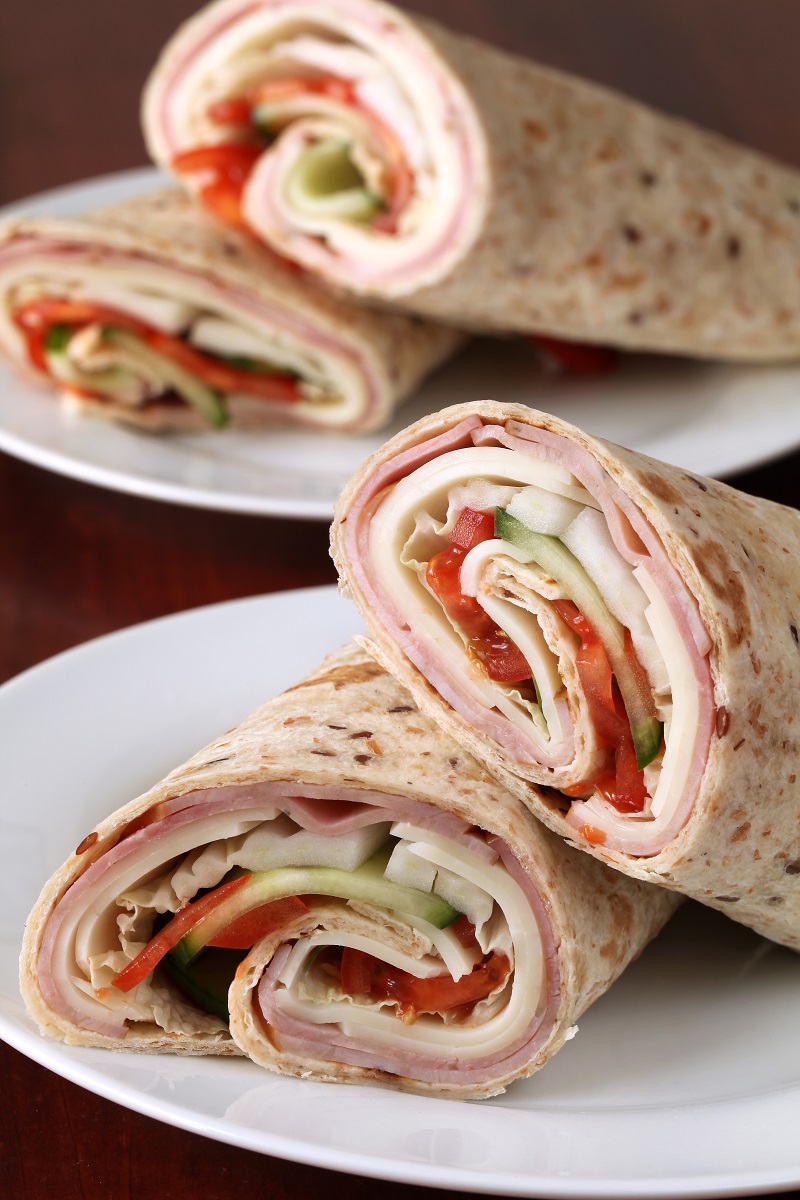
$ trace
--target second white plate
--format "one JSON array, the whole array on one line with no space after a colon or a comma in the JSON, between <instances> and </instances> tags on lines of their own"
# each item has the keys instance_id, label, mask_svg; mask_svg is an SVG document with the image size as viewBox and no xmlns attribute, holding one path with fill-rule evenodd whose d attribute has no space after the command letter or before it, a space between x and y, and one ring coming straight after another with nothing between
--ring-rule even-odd
<instances>
[{"instance_id":1,"label":"second white plate","mask_svg":"<svg viewBox=\"0 0 800 1200\"><path fill-rule=\"evenodd\" d=\"M532 348L524 341L479 340L434 375L398 413L388 430L359 437L299 431L202 433L191 435L155 436L93 420L71 418L63 413L54 397L21 380L0 364L0 449L58 473L125 492L195 506L255 514L330 519L340 489L362 460L387 437L425 414L455 403L487 399L523 403L555 413L593 433L702 474L720 477L760 463L800 445L800 367L741 367L664 359L629 359L612 375L589 379L549 376L539 368ZM34 197L0 212L0 218L13 215L74 215L151 189L165 180L156 170L146 169L88 181Z\"/></svg>"},{"instance_id":2,"label":"second white plate","mask_svg":"<svg viewBox=\"0 0 800 1200\"><path fill-rule=\"evenodd\" d=\"M579 1033L542 1071L493 1100L470 1104L272 1076L244 1060L133 1055L70 1047L41 1037L24 1010L17 986L17 961L24 920L42 884L92 826L266 699L295 681L358 628L354 610L330 587L234 602L159 620L87 644L37 667L0 689L0 843L4 851L0 885L0 1036L46 1067L119 1104L191 1131L278 1157L378 1178L508 1196L591 1197L702 1197L738 1195L800 1186L800 958L711 911L688 903L615 985L579 1021Z\"/></svg>"}]
</instances>

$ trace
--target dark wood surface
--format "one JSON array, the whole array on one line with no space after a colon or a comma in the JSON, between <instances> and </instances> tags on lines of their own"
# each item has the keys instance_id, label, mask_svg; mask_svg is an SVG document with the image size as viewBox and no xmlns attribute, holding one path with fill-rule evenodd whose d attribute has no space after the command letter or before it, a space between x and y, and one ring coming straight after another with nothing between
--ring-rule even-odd
<instances>
[{"instance_id":1,"label":"dark wood surface","mask_svg":"<svg viewBox=\"0 0 800 1200\"><path fill-rule=\"evenodd\" d=\"M67 647L144 619L230 598L334 581L324 524L211 513L125 496L59 477L0 453L0 682ZM416 7L458 28L565 69L579 72L800 165L800 83L797 70L800 6L793 0L602 0L425 0ZM190 0L137 0L137 4L110 4L105 0L10 0L0 7L0 204L18 200L39 190L145 163L136 111L141 85L164 39L197 5ZM360 1179L276 1160L207 1140L143 1117L77 1088L0 1043L0 1193L14 1197L105 1200L110 1197L236 1200L244 1194L310 1200L380 1195L386 1200L432 1197L435 1191ZM741 488L796 506L800 505L800 455L794 454L733 480Z\"/></svg>"}]
</instances>

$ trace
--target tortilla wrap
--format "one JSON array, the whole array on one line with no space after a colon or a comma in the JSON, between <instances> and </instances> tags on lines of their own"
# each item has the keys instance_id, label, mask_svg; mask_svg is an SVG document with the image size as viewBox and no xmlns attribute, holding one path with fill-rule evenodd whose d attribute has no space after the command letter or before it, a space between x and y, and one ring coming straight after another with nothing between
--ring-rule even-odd
<instances>
[{"instance_id":1,"label":"tortilla wrap","mask_svg":"<svg viewBox=\"0 0 800 1200\"><path fill-rule=\"evenodd\" d=\"M800 673L800 514L591 436L556 418L519 405L488 403L458 405L421 420L385 444L357 471L340 496L332 532L333 552L344 589L357 603L372 635L371 651L412 693L419 705L549 826L574 845L631 876L680 891L793 948L800 948L800 742L795 731ZM468 520L477 534L464 537Z\"/></svg>"},{"instance_id":2,"label":"tortilla wrap","mask_svg":"<svg viewBox=\"0 0 800 1200\"><path fill-rule=\"evenodd\" d=\"M375 0L217 0L183 24L164 49L144 92L143 125L150 154L224 216L232 209L256 236L318 275L348 291L471 330L538 333L585 342L733 360L795 359L800 352L800 172L608 90L511 55ZM237 168L245 183L219 181Z\"/></svg>"},{"instance_id":3,"label":"tortilla wrap","mask_svg":"<svg viewBox=\"0 0 800 1200\"><path fill-rule=\"evenodd\" d=\"M308 277L250 239L209 219L177 188L135 198L78 219L17 219L0 229L0 349L20 372L61 391L70 409L152 430L206 429L227 424L243 427L296 424L344 431L378 429L428 372L455 351L463 339L453 331L405 317L368 312L333 296Z\"/></svg>"},{"instance_id":4,"label":"tortilla wrap","mask_svg":"<svg viewBox=\"0 0 800 1200\"><path fill-rule=\"evenodd\" d=\"M679 900L665 891L632 881L564 845L415 707L409 695L364 652L352 643L330 656L307 678L257 711L146 793L99 824L48 882L28 921L21 961L21 988L29 1011L44 1032L68 1042L123 1051L230 1054L244 1053L271 1070L328 1081L374 1083L442 1096L485 1097L539 1068L575 1031L575 1022L664 924ZM283 878L278 868L339 867L290 875L307 906L246 951L228 995L231 1026L185 1001L161 967L124 993L111 982L149 940L155 909L171 913L202 889L213 888L237 865ZM473 1003L430 1013L415 996L389 1000L343 993L344 953L356 949L374 956L376 972L407 971L418 989L472 979L504 962L500 982ZM379 882L383 890L345 900L329 879L368 871L358 863L387 838L390 823L397 841ZM475 934L459 942L452 927L425 907L434 904L466 913Z\"/></svg>"}]
</instances>

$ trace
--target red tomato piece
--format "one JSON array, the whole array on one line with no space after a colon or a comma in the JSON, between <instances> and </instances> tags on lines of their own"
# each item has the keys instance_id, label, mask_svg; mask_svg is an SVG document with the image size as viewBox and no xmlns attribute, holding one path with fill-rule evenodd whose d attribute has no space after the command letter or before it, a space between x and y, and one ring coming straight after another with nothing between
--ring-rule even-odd
<instances>
[{"instance_id":1,"label":"red tomato piece","mask_svg":"<svg viewBox=\"0 0 800 1200\"><path fill-rule=\"evenodd\" d=\"M367 953L351 947L343 947L341 956L340 975L341 990L348 995L370 995L372 982L372 973L375 959Z\"/></svg>"},{"instance_id":2,"label":"red tomato piece","mask_svg":"<svg viewBox=\"0 0 800 1200\"><path fill-rule=\"evenodd\" d=\"M481 512L466 507L460 515L450 535L450 543L465 549L469 549L478 544L494 537L494 514Z\"/></svg>"},{"instance_id":3,"label":"red tomato piece","mask_svg":"<svg viewBox=\"0 0 800 1200\"><path fill-rule=\"evenodd\" d=\"M373 972L371 995L376 998L397 1000L401 1014L423 1012L444 1012L462 1005L474 1003L487 996L506 979L510 971L509 959L501 953L493 952L484 962L476 966L471 973L456 981L448 974L426 979L422 979L384 963L377 963Z\"/></svg>"},{"instance_id":4,"label":"red tomato piece","mask_svg":"<svg viewBox=\"0 0 800 1200\"><path fill-rule=\"evenodd\" d=\"M252 123L252 102L246 98L222 100L211 105L207 112L209 118L213 123L250 127Z\"/></svg>"},{"instance_id":5,"label":"red tomato piece","mask_svg":"<svg viewBox=\"0 0 800 1200\"><path fill-rule=\"evenodd\" d=\"M613 748L615 757L614 770L603 772L585 784L597 787L619 812L639 812L643 810L647 794L642 771L638 769L630 725L623 703L613 679L611 667L605 651L593 628L571 600L560 600L552 602L560 615L581 636L581 646L576 656L576 668L590 710L592 721L601 739ZM584 785L578 785L572 792L585 790Z\"/></svg>"},{"instance_id":6,"label":"red tomato piece","mask_svg":"<svg viewBox=\"0 0 800 1200\"><path fill-rule=\"evenodd\" d=\"M487 673L492 680L505 683L515 683L524 682L531 679L531 668L520 650L506 635L496 630L493 638L484 643L485 656L484 660Z\"/></svg>"},{"instance_id":7,"label":"red tomato piece","mask_svg":"<svg viewBox=\"0 0 800 1200\"><path fill-rule=\"evenodd\" d=\"M119 972L112 982L113 986L124 992L129 991L149 975L168 952L175 947L184 935L197 924L249 878L249 874L229 881L180 909L131 962Z\"/></svg>"},{"instance_id":8,"label":"red tomato piece","mask_svg":"<svg viewBox=\"0 0 800 1200\"><path fill-rule=\"evenodd\" d=\"M476 950L480 948L475 935L475 927L466 915L462 913L450 926L451 931L463 948Z\"/></svg>"},{"instance_id":9,"label":"red tomato piece","mask_svg":"<svg viewBox=\"0 0 800 1200\"><path fill-rule=\"evenodd\" d=\"M565 341L545 335L536 334L532 339L544 354L570 373L586 375L607 374L615 369L619 360L619 352L614 348L603 346Z\"/></svg>"},{"instance_id":10,"label":"red tomato piece","mask_svg":"<svg viewBox=\"0 0 800 1200\"><path fill-rule=\"evenodd\" d=\"M494 520L492 515L466 509L459 516L451 535L451 544L444 550L433 556L428 565L426 576L427 582L450 617L468 637L473 653L491 679L505 683L522 682L531 679L530 667L519 649L509 637L499 630L475 598L466 595L461 591L460 576L461 566L469 549L494 536Z\"/></svg>"},{"instance_id":11,"label":"red tomato piece","mask_svg":"<svg viewBox=\"0 0 800 1200\"><path fill-rule=\"evenodd\" d=\"M241 199L245 184L255 163L263 152L263 145L235 142L195 147L179 154L172 160L172 168L179 174L189 176L200 175L198 190L203 202L221 219L240 228L246 227L241 209Z\"/></svg>"},{"instance_id":12,"label":"red tomato piece","mask_svg":"<svg viewBox=\"0 0 800 1200\"><path fill-rule=\"evenodd\" d=\"M257 907L243 914L229 923L219 934L208 942L208 946L235 949L250 949L257 941L285 925L300 914L308 911L308 907L301 898L296 896L279 899Z\"/></svg>"}]
</instances>

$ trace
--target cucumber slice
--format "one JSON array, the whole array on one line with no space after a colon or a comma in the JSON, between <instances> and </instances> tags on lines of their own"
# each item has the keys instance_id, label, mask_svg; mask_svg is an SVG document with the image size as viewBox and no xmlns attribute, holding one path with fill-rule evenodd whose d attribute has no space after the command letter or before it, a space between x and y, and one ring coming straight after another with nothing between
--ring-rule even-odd
<instances>
[{"instance_id":1,"label":"cucumber slice","mask_svg":"<svg viewBox=\"0 0 800 1200\"><path fill-rule=\"evenodd\" d=\"M529 485L518 492L507 506L507 512L528 528L538 533L559 537L584 510L583 506L575 501L535 485Z\"/></svg>"},{"instance_id":2,"label":"cucumber slice","mask_svg":"<svg viewBox=\"0 0 800 1200\"><path fill-rule=\"evenodd\" d=\"M382 200L366 187L363 176L350 157L349 143L331 139L326 139L312 144L299 156L286 181L286 199L299 213L311 217L335 218L368 223L384 206Z\"/></svg>"},{"instance_id":3,"label":"cucumber slice","mask_svg":"<svg viewBox=\"0 0 800 1200\"><path fill-rule=\"evenodd\" d=\"M413 921L415 917L441 929L455 921L460 914L454 907L437 894L397 884L385 878L384 872L393 848L392 842L383 847L356 871L349 872L327 867L286 867L252 874L248 880L226 898L195 927L184 936L173 951L179 963L187 965L232 921L255 908L284 897L313 894L360 901L405 915Z\"/></svg>"},{"instance_id":4,"label":"cucumber slice","mask_svg":"<svg viewBox=\"0 0 800 1200\"><path fill-rule=\"evenodd\" d=\"M299 372L291 368L285 368L264 360L259 360L242 355L219 354L216 356L229 365L238 369L252 372L258 374L276 374L287 375L297 379L301 378Z\"/></svg>"},{"instance_id":5,"label":"cucumber slice","mask_svg":"<svg viewBox=\"0 0 800 1200\"><path fill-rule=\"evenodd\" d=\"M654 714L655 708L651 691L643 689L625 651L624 628L609 611L600 593L577 559L558 538L533 532L505 510L495 509L495 536L505 540L524 552L555 579L591 625L602 642L618 685L630 724L638 767L643 770L656 756L661 745L662 726Z\"/></svg>"},{"instance_id":6,"label":"cucumber slice","mask_svg":"<svg viewBox=\"0 0 800 1200\"><path fill-rule=\"evenodd\" d=\"M162 961L167 972L185 994L203 1009L229 1023L228 992L238 966L249 951L218 948L210 948L196 961L187 966L175 951L170 951Z\"/></svg>"},{"instance_id":7,"label":"cucumber slice","mask_svg":"<svg viewBox=\"0 0 800 1200\"><path fill-rule=\"evenodd\" d=\"M48 330L45 337L45 349L48 354L64 354L74 332L74 328L67 325L53 325Z\"/></svg>"},{"instance_id":8,"label":"cucumber slice","mask_svg":"<svg viewBox=\"0 0 800 1200\"><path fill-rule=\"evenodd\" d=\"M113 327L108 327L103 330L104 339L112 346L124 351L132 365L141 364L142 368L151 372L166 386L174 389L205 418L213 428L222 428L229 422L223 400L219 393L201 382L187 370L167 357L154 350L133 333Z\"/></svg>"},{"instance_id":9,"label":"cucumber slice","mask_svg":"<svg viewBox=\"0 0 800 1200\"><path fill-rule=\"evenodd\" d=\"M136 402L141 390L140 383L133 371L124 366L114 366L95 371L84 371L73 363L64 350L46 349L46 362L52 378L59 383L97 393L123 404Z\"/></svg>"}]
</instances>

